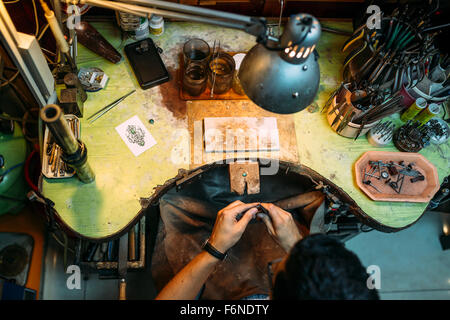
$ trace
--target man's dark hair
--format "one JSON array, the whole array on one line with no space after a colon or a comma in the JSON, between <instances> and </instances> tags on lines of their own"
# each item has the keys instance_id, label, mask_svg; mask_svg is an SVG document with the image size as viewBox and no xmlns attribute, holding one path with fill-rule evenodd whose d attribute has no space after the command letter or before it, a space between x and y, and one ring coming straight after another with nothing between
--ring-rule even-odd
<instances>
[{"instance_id":1,"label":"man's dark hair","mask_svg":"<svg viewBox=\"0 0 450 320\"><path fill-rule=\"evenodd\" d=\"M332 299L342 299L375 300L379 299L377 291L369 289L366 283L369 275L367 274L358 257L352 252L346 249L340 241L329 236L318 234L308 236L299 242L292 248L286 261L285 270L278 273L276 276L273 292L273 299L305 299L309 300Z\"/></svg>"}]
</instances>

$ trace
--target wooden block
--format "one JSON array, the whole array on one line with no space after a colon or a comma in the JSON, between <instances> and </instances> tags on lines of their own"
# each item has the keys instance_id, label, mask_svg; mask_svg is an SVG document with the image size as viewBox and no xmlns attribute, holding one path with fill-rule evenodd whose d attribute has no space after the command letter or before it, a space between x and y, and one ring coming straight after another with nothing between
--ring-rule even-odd
<instances>
[{"instance_id":1,"label":"wooden block","mask_svg":"<svg viewBox=\"0 0 450 320\"><path fill-rule=\"evenodd\" d=\"M258 194L260 191L260 183L259 166L258 162L235 162L229 164L229 171L231 192L234 192L240 195L244 194L247 186L247 194Z\"/></svg>"},{"instance_id":2,"label":"wooden block","mask_svg":"<svg viewBox=\"0 0 450 320\"><path fill-rule=\"evenodd\" d=\"M263 151L276 151L280 150L279 136L277 126L277 119L274 117L212 117L204 119L205 152L236 152Z\"/></svg>"},{"instance_id":3,"label":"wooden block","mask_svg":"<svg viewBox=\"0 0 450 320\"><path fill-rule=\"evenodd\" d=\"M227 159L252 159L256 158L267 159L278 159L284 161L295 163L299 162L294 116L291 114L286 115L273 113L265 110L259 107L250 101L224 100L214 100L210 101L199 100L195 101L189 101L186 105L187 110L188 126L190 137L190 169L194 169L204 164L223 161ZM254 117L258 118L267 117L276 117L279 139L280 150L276 151L230 152L205 152L203 135L204 131L204 119L212 117L236 117L236 115L243 117Z\"/></svg>"}]
</instances>

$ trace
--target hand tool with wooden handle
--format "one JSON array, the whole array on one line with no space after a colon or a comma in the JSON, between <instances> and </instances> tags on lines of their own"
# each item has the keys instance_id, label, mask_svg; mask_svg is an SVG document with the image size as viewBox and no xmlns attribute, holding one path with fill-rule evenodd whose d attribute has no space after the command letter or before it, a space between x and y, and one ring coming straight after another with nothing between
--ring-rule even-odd
<instances>
[{"instance_id":1,"label":"hand tool with wooden handle","mask_svg":"<svg viewBox=\"0 0 450 320\"><path fill-rule=\"evenodd\" d=\"M119 286L119 300L126 300L126 274L127 270L128 252L128 234L126 234L120 238L119 245L118 264Z\"/></svg>"}]
</instances>

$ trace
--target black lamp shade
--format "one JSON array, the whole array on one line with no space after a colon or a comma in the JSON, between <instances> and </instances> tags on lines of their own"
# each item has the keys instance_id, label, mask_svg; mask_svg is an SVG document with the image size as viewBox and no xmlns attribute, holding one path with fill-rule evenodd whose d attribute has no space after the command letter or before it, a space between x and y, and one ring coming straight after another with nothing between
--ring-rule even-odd
<instances>
[{"instance_id":1,"label":"black lamp shade","mask_svg":"<svg viewBox=\"0 0 450 320\"><path fill-rule=\"evenodd\" d=\"M313 102L319 87L320 73L317 56L314 52L316 42L320 36L320 23L313 17L304 13L291 17L281 38L281 44L287 49L280 51L270 50L259 43L248 52L239 69L239 77L242 87L247 95L254 103L263 108L274 113L287 114L293 113L303 110Z\"/></svg>"}]
</instances>

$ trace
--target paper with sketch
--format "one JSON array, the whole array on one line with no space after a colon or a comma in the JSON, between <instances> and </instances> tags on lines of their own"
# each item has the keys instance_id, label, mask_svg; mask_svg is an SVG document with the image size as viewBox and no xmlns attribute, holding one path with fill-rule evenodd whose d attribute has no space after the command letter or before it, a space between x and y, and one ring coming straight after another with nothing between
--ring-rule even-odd
<instances>
[{"instance_id":1,"label":"paper with sketch","mask_svg":"<svg viewBox=\"0 0 450 320\"><path fill-rule=\"evenodd\" d=\"M131 151L135 156L138 156L156 144L155 140L138 117L139 116L135 116L116 127L115 129Z\"/></svg>"}]
</instances>

